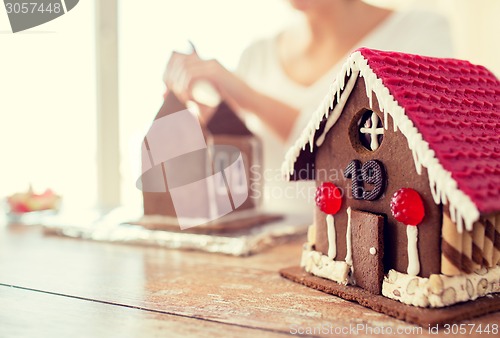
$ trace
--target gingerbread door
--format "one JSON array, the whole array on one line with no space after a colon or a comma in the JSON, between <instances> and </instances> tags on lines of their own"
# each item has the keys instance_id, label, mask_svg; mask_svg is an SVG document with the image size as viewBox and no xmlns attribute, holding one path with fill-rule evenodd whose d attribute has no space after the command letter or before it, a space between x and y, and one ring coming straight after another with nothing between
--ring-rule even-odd
<instances>
[{"instance_id":1,"label":"gingerbread door","mask_svg":"<svg viewBox=\"0 0 500 338\"><path fill-rule=\"evenodd\" d=\"M383 265L384 241L383 237L384 217L372 213L356 210L351 210L351 217L352 251L353 269L353 273L356 285L374 294L380 294L384 270Z\"/></svg>"}]
</instances>

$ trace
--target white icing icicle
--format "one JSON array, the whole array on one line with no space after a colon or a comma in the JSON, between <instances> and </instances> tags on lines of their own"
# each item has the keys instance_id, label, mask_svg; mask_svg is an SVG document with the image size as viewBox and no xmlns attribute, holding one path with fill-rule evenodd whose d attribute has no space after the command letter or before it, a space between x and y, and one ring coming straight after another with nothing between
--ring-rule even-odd
<instances>
[{"instance_id":1,"label":"white icing icicle","mask_svg":"<svg viewBox=\"0 0 500 338\"><path fill-rule=\"evenodd\" d=\"M419 261L417 244L418 242L418 230L417 226L407 226L406 233L407 231L408 253L408 264L407 273L414 276L418 275L420 269L420 265Z\"/></svg>"},{"instance_id":2,"label":"white icing icicle","mask_svg":"<svg viewBox=\"0 0 500 338\"><path fill-rule=\"evenodd\" d=\"M328 241L329 245L328 252L328 257L332 259L336 258L336 238L335 225L334 218L333 216L329 214L326 218L327 227Z\"/></svg>"},{"instance_id":3,"label":"white icing icicle","mask_svg":"<svg viewBox=\"0 0 500 338\"><path fill-rule=\"evenodd\" d=\"M352 266L353 265L352 256L352 252L351 233L351 207L347 208L347 212L348 218L346 236L346 253L345 262L350 265Z\"/></svg>"},{"instance_id":4,"label":"white icing icicle","mask_svg":"<svg viewBox=\"0 0 500 338\"><path fill-rule=\"evenodd\" d=\"M330 130L335 124L340 116L345 105L354 87L357 77L358 72L355 72L350 78L339 99L337 104L328 118L323 132L316 141L316 146L321 146L325 139L327 134ZM344 76L340 77L344 79ZM337 92L340 93L340 90Z\"/></svg>"},{"instance_id":5,"label":"white icing icicle","mask_svg":"<svg viewBox=\"0 0 500 338\"><path fill-rule=\"evenodd\" d=\"M413 150L412 153L416 169L417 174L420 175L422 174L422 167L418 158L418 156L416 150Z\"/></svg>"}]
</instances>

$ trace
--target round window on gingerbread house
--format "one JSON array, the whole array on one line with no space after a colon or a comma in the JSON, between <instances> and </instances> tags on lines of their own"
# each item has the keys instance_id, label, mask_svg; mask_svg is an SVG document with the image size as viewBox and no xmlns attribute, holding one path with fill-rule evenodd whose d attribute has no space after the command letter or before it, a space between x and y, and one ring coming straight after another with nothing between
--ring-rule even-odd
<instances>
[{"instance_id":1,"label":"round window on gingerbread house","mask_svg":"<svg viewBox=\"0 0 500 338\"><path fill-rule=\"evenodd\" d=\"M369 151L375 151L379 148L383 141L384 133L384 129L383 122L379 115L373 111L368 109L364 109L357 114L356 114L351 125L350 139L353 147L358 151L364 152Z\"/></svg>"}]
</instances>

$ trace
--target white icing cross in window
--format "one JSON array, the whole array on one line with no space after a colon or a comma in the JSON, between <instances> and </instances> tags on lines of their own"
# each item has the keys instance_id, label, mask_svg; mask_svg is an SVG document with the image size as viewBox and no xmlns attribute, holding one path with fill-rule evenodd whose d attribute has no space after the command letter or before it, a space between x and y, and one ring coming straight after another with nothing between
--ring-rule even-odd
<instances>
[{"instance_id":1,"label":"white icing cross in window","mask_svg":"<svg viewBox=\"0 0 500 338\"><path fill-rule=\"evenodd\" d=\"M371 124L370 126L367 119L367 121L363 127L361 127L360 132L364 134L369 134L370 136L370 147L372 151L377 150L379 146L378 135L383 135L384 133L384 129L383 127L379 128L377 128L379 122L379 118L377 114L374 112L372 112L371 119Z\"/></svg>"}]
</instances>

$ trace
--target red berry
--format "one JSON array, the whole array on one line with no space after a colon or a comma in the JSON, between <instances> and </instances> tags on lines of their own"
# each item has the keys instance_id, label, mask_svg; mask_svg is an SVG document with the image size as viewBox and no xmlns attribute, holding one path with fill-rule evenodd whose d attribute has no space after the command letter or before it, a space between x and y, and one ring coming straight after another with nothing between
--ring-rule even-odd
<instances>
[{"instance_id":1,"label":"red berry","mask_svg":"<svg viewBox=\"0 0 500 338\"><path fill-rule=\"evenodd\" d=\"M340 210L342 203L342 191L334 184L330 182L324 182L317 188L315 200L317 205L323 213L334 215Z\"/></svg>"},{"instance_id":2,"label":"red berry","mask_svg":"<svg viewBox=\"0 0 500 338\"><path fill-rule=\"evenodd\" d=\"M391 200L390 205L393 216L400 222L406 225L416 226L421 222L425 215L425 211L422 199L419 193L413 189L409 188L402 188L395 192Z\"/></svg>"}]
</instances>

